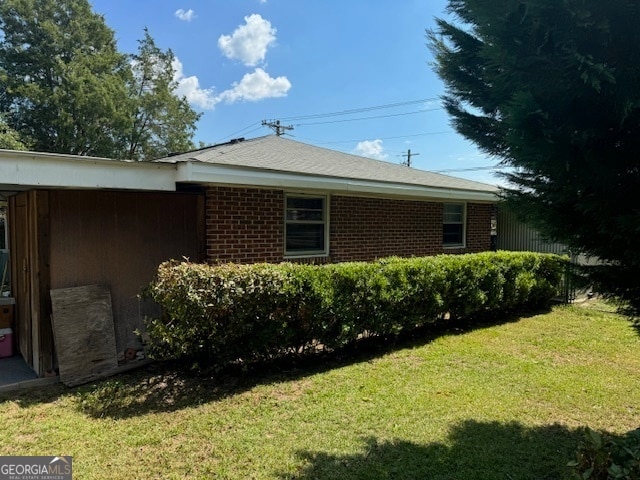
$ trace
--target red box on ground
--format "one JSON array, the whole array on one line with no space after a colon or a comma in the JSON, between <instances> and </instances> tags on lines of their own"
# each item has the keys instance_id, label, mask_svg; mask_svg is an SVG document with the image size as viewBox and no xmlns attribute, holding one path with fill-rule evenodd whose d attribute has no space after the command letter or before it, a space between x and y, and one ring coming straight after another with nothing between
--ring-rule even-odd
<instances>
[{"instance_id":1,"label":"red box on ground","mask_svg":"<svg viewBox=\"0 0 640 480\"><path fill-rule=\"evenodd\" d=\"M0 358L9 357L13 355L13 333L12 329L8 328L3 328L5 329L0 329Z\"/></svg>"}]
</instances>

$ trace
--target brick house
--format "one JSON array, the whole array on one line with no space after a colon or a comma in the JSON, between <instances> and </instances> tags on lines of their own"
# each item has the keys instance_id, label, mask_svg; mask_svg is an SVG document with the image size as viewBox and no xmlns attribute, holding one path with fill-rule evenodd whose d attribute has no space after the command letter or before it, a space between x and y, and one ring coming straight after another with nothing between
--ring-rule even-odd
<instances>
[{"instance_id":1,"label":"brick house","mask_svg":"<svg viewBox=\"0 0 640 480\"><path fill-rule=\"evenodd\" d=\"M138 293L150 282L160 261L186 257L194 261L247 263L293 261L320 263L373 259L392 255L409 256L485 251L491 248L491 229L497 190L494 186L320 148L277 136L235 141L145 163L44 153L0 150L0 204L6 215L2 253L9 261L3 277L8 278L4 301L14 303L15 349L40 377L57 366L50 291L98 284L111 291L116 355L141 346L134 331L143 328L143 317L155 313L156 306L140 300Z\"/></svg>"},{"instance_id":2,"label":"brick house","mask_svg":"<svg viewBox=\"0 0 640 480\"><path fill-rule=\"evenodd\" d=\"M321 148L277 136L268 136L249 140L241 140L159 160L176 165L179 185L201 185L206 204L206 261L211 262L274 262L289 261L334 262L368 260L388 256L413 256L484 251L491 249L491 222L498 189L493 186Z\"/></svg>"}]
</instances>

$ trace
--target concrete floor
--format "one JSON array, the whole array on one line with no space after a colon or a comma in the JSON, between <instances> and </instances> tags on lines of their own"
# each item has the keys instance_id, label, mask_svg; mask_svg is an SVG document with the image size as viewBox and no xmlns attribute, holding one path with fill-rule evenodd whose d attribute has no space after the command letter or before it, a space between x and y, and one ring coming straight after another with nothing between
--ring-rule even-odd
<instances>
[{"instance_id":1,"label":"concrete floor","mask_svg":"<svg viewBox=\"0 0 640 480\"><path fill-rule=\"evenodd\" d=\"M37 377L36 373L29 367L21 355L14 355L10 357L0 358L0 387L8 385L22 382L36 379Z\"/></svg>"}]
</instances>

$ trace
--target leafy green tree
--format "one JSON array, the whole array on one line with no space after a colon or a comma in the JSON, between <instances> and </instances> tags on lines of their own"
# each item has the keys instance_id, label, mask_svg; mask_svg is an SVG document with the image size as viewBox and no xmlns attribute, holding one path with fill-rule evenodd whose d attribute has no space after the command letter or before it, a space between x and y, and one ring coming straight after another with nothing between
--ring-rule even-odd
<instances>
[{"instance_id":1,"label":"leafy green tree","mask_svg":"<svg viewBox=\"0 0 640 480\"><path fill-rule=\"evenodd\" d=\"M499 2L482 0L449 0L448 11L454 20L437 19L437 27L428 33L429 43L435 55L435 68L447 87L444 102L456 130L513 170L505 175L512 184L504 193L507 202L528 221L551 239L565 243L574 251L601 258L606 264L589 271L590 278L605 291L625 298L638 313L640 307L640 133L640 2L623 0L504 0Z\"/></svg>"},{"instance_id":2,"label":"leafy green tree","mask_svg":"<svg viewBox=\"0 0 640 480\"><path fill-rule=\"evenodd\" d=\"M21 139L19 133L10 127L2 116L0 116L0 149L23 150L27 150L27 147Z\"/></svg>"},{"instance_id":3,"label":"leafy green tree","mask_svg":"<svg viewBox=\"0 0 640 480\"><path fill-rule=\"evenodd\" d=\"M32 139L32 148L36 150L85 155L116 156L124 150L122 132L130 122L131 107L128 102L126 82L130 72L126 56L118 52L113 31L106 26L103 18L93 12L87 0L3 0L0 4L0 77L2 108L8 113L7 122L24 137Z\"/></svg>"},{"instance_id":4,"label":"leafy green tree","mask_svg":"<svg viewBox=\"0 0 640 480\"><path fill-rule=\"evenodd\" d=\"M147 30L136 55L125 55L117 50L113 32L105 23L103 17L93 12L87 0L1 0L0 8L0 112L5 112L8 125L28 140L33 150L140 160L148 160L194 147L192 140L199 115L189 105L186 99L177 95L173 52L159 50Z\"/></svg>"},{"instance_id":5,"label":"leafy green tree","mask_svg":"<svg viewBox=\"0 0 640 480\"><path fill-rule=\"evenodd\" d=\"M181 152L195 148L192 138L195 132L196 123L200 115L192 109L185 98L178 95L176 91L178 84L175 78L175 56L171 50L163 51L156 45L146 28L143 39L139 41L138 53L131 57L132 76L129 85L129 94L135 106L132 129L128 137L127 158L139 160L159 158L174 152Z\"/></svg>"}]
</instances>

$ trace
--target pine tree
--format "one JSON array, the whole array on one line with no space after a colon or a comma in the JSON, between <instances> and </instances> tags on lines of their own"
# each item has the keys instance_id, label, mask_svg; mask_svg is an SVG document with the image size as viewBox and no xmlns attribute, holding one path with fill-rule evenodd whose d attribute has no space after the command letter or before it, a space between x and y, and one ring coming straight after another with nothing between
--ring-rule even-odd
<instances>
[{"instance_id":1,"label":"pine tree","mask_svg":"<svg viewBox=\"0 0 640 480\"><path fill-rule=\"evenodd\" d=\"M132 74L129 84L129 94L135 107L131 132L128 138L127 158L138 160L159 158L175 152L181 152L195 148L192 139L195 129L195 125L200 116L190 106L185 98L176 94L178 85L175 79L175 56L171 50L163 51L157 46L146 28L143 39L139 41L138 53L131 57Z\"/></svg>"},{"instance_id":2,"label":"pine tree","mask_svg":"<svg viewBox=\"0 0 640 480\"><path fill-rule=\"evenodd\" d=\"M640 310L640 134L640 2L625 0L526 0L449 0L448 10L456 20L437 19L437 27L428 33L429 43L435 55L435 69L446 84L444 103L456 130L513 170L505 175L512 186L504 191L507 204L549 238L567 244L572 251L599 258L606 264L592 269L588 274L604 291L624 297L636 311Z\"/></svg>"}]
</instances>

